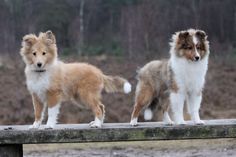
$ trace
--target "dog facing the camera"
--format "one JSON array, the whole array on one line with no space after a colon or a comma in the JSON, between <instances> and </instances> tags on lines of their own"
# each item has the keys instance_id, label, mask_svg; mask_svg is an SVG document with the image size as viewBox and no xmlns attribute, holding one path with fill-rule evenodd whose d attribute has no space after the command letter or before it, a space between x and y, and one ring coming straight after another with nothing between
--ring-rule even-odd
<instances>
[{"instance_id":1,"label":"dog facing the camera","mask_svg":"<svg viewBox=\"0 0 236 157\"><path fill-rule=\"evenodd\" d=\"M27 87L32 96L34 108L35 120L33 124L30 128L39 128L42 122L44 116L44 112L47 106L48 108L48 120L45 128L54 128L57 121L57 115L58 115L61 102L69 100L80 103L81 102L91 108L95 116L95 120L90 123L90 127L101 127L104 119L105 113L104 106L101 101L101 93L104 88L106 92L120 92L129 93L131 90L131 85L127 80L117 76L109 76L102 73L102 71L95 67L86 63L71 63L67 64L58 60L57 55L57 48L55 36L50 30L44 33L41 33L37 36L33 34L28 34L23 37L22 46L20 53L26 65L25 71Z\"/></svg>"},{"instance_id":2,"label":"dog facing the camera","mask_svg":"<svg viewBox=\"0 0 236 157\"><path fill-rule=\"evenodd\" d=\"M173 124L168 112L170 106L173 116L174 124L186 124L183 117L184 102L186 102L188 111L194 124L205 124L201 119L200 121L199 112L202 96L202 92L204 85L206 72L208 68L209 48L209 43L205 32L201 30L189 29L189 30L177 32L172 37L170 52L170 60L159 60L153 61L145 65L138 73L138 83L136 89L136 93L135 102L130 124L134 126L137 125L137 120L142 108L147 107L144 113L144 119L151 120L153 115L152 110L158 105L163 113L163 121L168 124Z\"/></svg>"}]
</instances>

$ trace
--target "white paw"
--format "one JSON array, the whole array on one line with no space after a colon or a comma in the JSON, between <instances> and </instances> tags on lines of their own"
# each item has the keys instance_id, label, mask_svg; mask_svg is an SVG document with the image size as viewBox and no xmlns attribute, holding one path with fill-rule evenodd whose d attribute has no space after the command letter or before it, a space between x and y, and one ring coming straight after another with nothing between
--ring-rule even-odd
<instances>
[{"instance_id":1,"label":"white paw","mask_svg":"<svg viewBox=\"0 0 236 157\"><path fill-rule=\"evenodd\" d=\"M167 125L174 125L174 122L171 120L167 121L164 121L164 124Z\"/></svg>"},{"instance_id":2,"label":"white paw","mask_svg":"<svg viewBox=\"0 0 236 157\"><path fill-rule=\"evenodd\" d=\"M124 93L126 93L127 94L131 92L132 88L131 84L129 82L125 82L123 87Z\"/></svg>"},{"instance_id":3,"label":"white paw","mask_svg":"<svg viewBox=\"0 0 236 157\"><path fill-rule=\"evenodd\" d=\"M55 123L51 121L50 122L50 118L47 122L46 127L45 125L45 129L51 129L55 128L56 123Z\"/></svg>"},{"instance_id":4,"label":"white paw","mask_svg":"<svg viewBox=\"0 0 236 157\"><path fill-rule=\"evenodd\" d=\"M187 124L183 119L182 121L179 121L173 122L177 125L186 125Z\"/></svg>"},{"instance_id":5,"label":"white paw","mask_svg":"<svg viewBox=\"0 0 236 157\"><path fill-rule=\"evenodd\" d=\"M94 121L90 122L89 126L92 128L101 128L102 126L102 120L101 120L98 118L96 116Z\"/></svg>"},{"instance_id":6,"label":"white paw","mask_svg":"<svg viewBox=\"0 0 236 157\"><path fill-rule=\"evenodd\" d=\"M38 129L40 127L41 123L42 122L36 121L30 126L29 125L29 129Z\"/></svg>"},{"instance_id":7,"label":"white paw","mask_svg":"<svg viewBox=\"0 0 236 157\"><path fill-rule=\"evenodd\" d=\"M196 121L194 121L194 124L199 125L204 125L206 123L204 121L200 120Z\"/></svg>"},{"instance_id":8,"label":"white paw","mask_svg":"<svg viewBox=\"0 0 236 157\"><path fill-rule=\"evenodd\" d=\"M97 123L94 121L93 121L89 123L89 126L92 128L101 128L101 123Z\"/></svg>"},{"instance_id":9,"label":"white paw","mask_svg":"<svg viewBox=\"0 0 236 157\"><path fill-rule=\"evenodd\" d=\"M138 125L137 118L135 118L131 120L130 123L131 126L137 126Z\"/></svg>"},{"instance_id":10,"label":"white paw","mask_svg":"<svg viewBox=\"0 0 236 157\"><path fill-rule=\"evenodd\" d=\"M55 125L46 124L45 129L54 129L55 127Z\"/></svg>"}]
</instances>

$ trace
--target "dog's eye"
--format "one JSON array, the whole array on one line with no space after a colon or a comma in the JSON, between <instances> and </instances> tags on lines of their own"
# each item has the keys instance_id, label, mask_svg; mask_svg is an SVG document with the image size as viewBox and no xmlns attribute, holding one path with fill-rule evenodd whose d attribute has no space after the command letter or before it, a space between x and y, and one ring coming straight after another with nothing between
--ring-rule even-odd
<instances>
[{"instance_id":1,"label":"dog's eye","mask_svg":"<svg viewBox=\"0 0 236 157\"><path fill-rule=\"evenodd\" d=\"M43 52L42 55L46 55L46 52Z\"/></svg>"},{"instance_id":2,"label":"dog's eye","mask_svg":"<svg viewBox=\"0 0 236 157\"><path fill-rule=\"evenodd\" d=\"M198 46L195 47L198 49L198 50L202 48L198 45Z\"/></svg>"},{"instance_id":3,"label":"dog's eye","mask_svg":"<svg viewBox=\"0 0 236 157\"><path fill-rule=\"evenodd\" d=\"M33 52L33 55L36 56L36 52Z\"/></svg>"}]
</instances>

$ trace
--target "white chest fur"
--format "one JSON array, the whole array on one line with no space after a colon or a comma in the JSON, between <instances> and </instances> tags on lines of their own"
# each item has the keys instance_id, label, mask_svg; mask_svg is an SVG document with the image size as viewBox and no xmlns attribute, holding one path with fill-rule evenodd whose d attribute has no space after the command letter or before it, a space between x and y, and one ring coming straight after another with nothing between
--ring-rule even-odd
<instances>
[{"instance_id":1,"label":"white chest fur","mask_svg":"<svg viewBox=\"0 0 236 157\"><path fill-rule=\"evenodd\" d=\"M47 72L37 73L32 71L28 71L26 67L25 74L26 72L27 85L28 89L31 93L35 93L39 98L40 99L42 100L40 101L45 101L46 97L46 92L48 88L49 90L50 80L50 73L46 71Z\"/></svg>"},{"instance_id":2,"label":"white chest fur","mask_svg":"<svg viewBox=\"0 0 236 157\"><path fill-rule=\"evenodd\" d=\"M208 64L208 56L205 57L201 60L197 62L195 62L189 61L184 58L180 58L173 56L172 56L170 60L170 64L172 69L173 69L174 75L174 80L175 80L180 91L185 93L188 92L200 92L202 89L204 85L206 72L207 72Z\"/></svg>"}]
</instances>

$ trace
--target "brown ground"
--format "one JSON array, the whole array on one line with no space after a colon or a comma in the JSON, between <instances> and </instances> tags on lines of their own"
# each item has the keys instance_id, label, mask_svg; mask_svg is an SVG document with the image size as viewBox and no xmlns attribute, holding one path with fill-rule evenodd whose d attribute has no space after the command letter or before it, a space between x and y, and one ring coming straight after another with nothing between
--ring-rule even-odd
<instances>
[{"instance_id":1,"label":"brown ground","mask_svg":"<svg viewBox=\"0 0 236 157\"><path fill-rule=\"evenodd\" d=\"M4 59L0 58L0 104L1 108L0 113L0 124L31 124L33 121L33 110L31 98L26 88L23 68L24 70L24 65L21 59ZM236 70L235 61L221 61L212 59L209 64L209 70L207 76L206 84L204 92L203 101L201 111L201 115L203 119L226 118L236 118L236 101L235 97L236 91ZM97 66L103 70L105 74L121 75L127 78L135 88L137 82L135 78L137 68L142 66L149 60L131 60L127 59L101 56L99 57L85 57L78 59L70 57L62 60L73 61L85 61ZM103 101L106 106L106 117L105 122L129 122L133 104L134 91L130 95L119 94L103 94ZM59 121L61 123L85 123L90 122L93 118L91 111L87 109L79 108L69 102L62 105Z\"/></svg>"}]
</instances>

